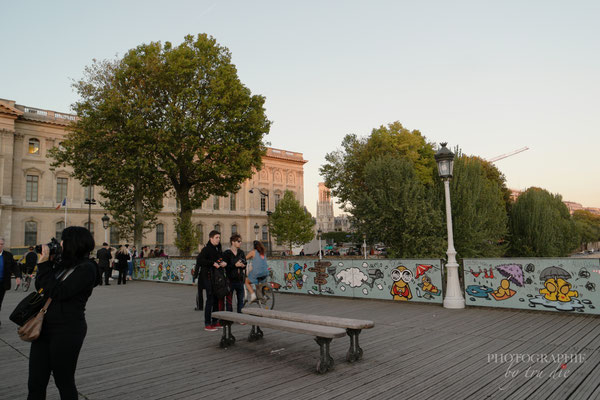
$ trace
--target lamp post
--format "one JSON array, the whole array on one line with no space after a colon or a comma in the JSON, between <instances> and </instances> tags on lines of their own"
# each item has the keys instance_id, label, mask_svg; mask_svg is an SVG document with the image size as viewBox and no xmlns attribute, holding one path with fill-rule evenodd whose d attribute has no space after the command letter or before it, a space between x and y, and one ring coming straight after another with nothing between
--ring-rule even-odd
<instances>
[{"instance_id":1,"label":"lamp post","mask_svg":"<svg viewBox=\"0 0 600 400\"><path fill-rule=\"evenodd\" d=\"M255 240L258 240L258 236L259 228L260 228L257 222L254 226Z\"/></svg>"},{"instance_id":2,"label":"lamp post","mask_svg":"<svg viewBox=\"0 0 600 400\"><path fill-rule=\"evenodd\" d=\"M96 204L96 202L92 195L92 189L93 187L90 182L90 184L88 187L88 196L90 197L85 199L85 204L89 206L88 211L88 230L91 230L91 206Z\"/></svg>"},{"instance_id":3,"label":"lamp post","mask_svg":"<svg viewBox=\"0 0 600 400\"><path fill-rule=\"evenodd\" d=\"M268 255L271 256L272 254L271 238L270 229L270 217L272 213L270 210L270 208L269 194L265 193L259 189L257 189L261 196L266 197L266 204L267 212L266 210L267 218L267 222L268 244ZM253 188L249 190L249 193L254 193L254 188Z\"/></svg>"},{"instance_id":4,"label":"lamp post","mask_svg":"<svg viewBox=\"0 0 600 400\"><path fill-rule=\"evenodd\" d=\"M319 241L319 260L322 260L322 249L321 245L322 231L320 227L317 231L317 233Z\"/></svg>"},{"instance_id":5,"label":"lamp post","mask_svg":"<svg viewBox=\"0 0 600 400\"><path fill-rule=\"evenodd\" d=\"M103 217L101 218L103 227L105 231L105 238L104 242L107 243L108 243L108 229L109 225L110 217L105 213Z\"/></svg>"},{"instance_id":6,"label":"lamp post","mask_svg":"<svg viewBox=\"0 0 600 400\"><path fill-rule=\"evenodd\" d=\"M441 143L441 147L435 155L435 159L438 165L438 172L444 183L447 223L448 245L447 255L448 261L446 265L447 277L446 293L442 304L446 308L460 309L465 307L465 303L460 285L458 273L458 265L456 261L456 252L453 242L453 235L451 209L449 181L452 177L454 153L446 148L447 143Z\"/></svg>"},{"instance_id":7,"label":"lamp post","mask_svg":"<svg viewBox=\"0 0 600 400\"><path fill-rule=\"evenodd\" d=\"M363 250L364 258L366 261L367 257L366 248L367 248L366 239L366 233L363 233Z\"/></svg>"}]
</instances>

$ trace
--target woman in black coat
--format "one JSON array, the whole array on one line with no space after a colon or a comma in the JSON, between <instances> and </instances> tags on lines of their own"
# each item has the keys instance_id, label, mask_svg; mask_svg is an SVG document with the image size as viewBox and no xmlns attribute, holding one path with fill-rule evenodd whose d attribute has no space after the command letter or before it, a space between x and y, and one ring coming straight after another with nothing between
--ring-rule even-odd
<instances>
[{"instance_id":1,"label":"woman in black coat","mask_svg":"<svg viewBox=\"0 0 600 400\"><path fill-rule=\"evenodd\" d=\"M86 228L73 226L63 230L61 243L63 250L61 260L50 260L50 249L44 244L38 266L38 271L35 282L36 289L43 289L44 297L52 299L44 319L40 337L31 344L29 361L28 400L44 399L51 372L62 400L78 399L78 395L74 379L78 356L87 332L87 324L85 318L85 306L97 282L98 274L97 264L88 258L95 245L93 237Z\"/></svg>"},{"instance_id":2,"label":"woman in black coat","mask_svg":"<svg viewBox=\"0 0 600 400\"><path fill-rule=\"evenodd\" d=\"M126 280L128 268L128 262L131 258L130 254L125 246L120 246L119 250L114 257L119 261L116 263L116 267L119 273L118 278L118 285L122 284L124 285L126 284Z\"/></svg>"}]
</instances>

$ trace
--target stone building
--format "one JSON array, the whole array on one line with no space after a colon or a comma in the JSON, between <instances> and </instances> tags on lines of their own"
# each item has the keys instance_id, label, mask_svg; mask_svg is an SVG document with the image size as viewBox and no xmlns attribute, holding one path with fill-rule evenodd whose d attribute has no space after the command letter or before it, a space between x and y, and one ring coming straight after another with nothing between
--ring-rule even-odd
<instances>
[{"instance_id":1,"label":"stone building","mask_svg":"<svg viewBox=\"0 0 600 400\"><path fill-rule=\"evenodd\" d=\"M5 237L7 248L15 248L46 242L53 237L59 237L65 226L65 207L66 211L66 226L78 225L87 227L88 207L85 203L85 198L94 198L98 201L102 200L99 188L89 187L71 177L71 168L51 169L47 155L50 148L58 146L66 134L69 123L76 119L75 115L67 114L20 105L11 100L0 99L0 236ZM303 167L306 162L301 153L269 148L263 160L263 168L242 184L238 192L225 197L213 197L204 202L203 206L193 212L192 221L202 232L202 241L207 242L209 231L216 229L220 231L226 244L231 233L240 233L244 240L244 248L248 248L255 237L267 243L267 211L273 211L286 189L293 192L300 203L304 205ZM175 255L179 253L174 246L176 199L165 197L163 210L158 216L158 225L145 235L144 245L164 247L168 254ZM116 244L124 241L112 226L105 230L102 223L102 218L105 212L100 205L92 205L91 210L91 223L90 228L98 245L105 241ZM272 239L273 250L281 250ZM65 198L66 206L57 208ZM249 194L251 188L259 189Z\"/></svg>"},{"instance_id":2,"label":"stone building","mask_svg":"<svg viewBox=\"0 0 600 400\"><path fill-rule=\"evenodd\" d=\"M333 202L331 198L331 194L330 189L325 186L325 183L321 182L318 185L318 197L316 217L317 222L316 223L315 229L320 229L324 232L331 232L335 230L335 226L333 206Z\"/></svg>"}]
</instances>

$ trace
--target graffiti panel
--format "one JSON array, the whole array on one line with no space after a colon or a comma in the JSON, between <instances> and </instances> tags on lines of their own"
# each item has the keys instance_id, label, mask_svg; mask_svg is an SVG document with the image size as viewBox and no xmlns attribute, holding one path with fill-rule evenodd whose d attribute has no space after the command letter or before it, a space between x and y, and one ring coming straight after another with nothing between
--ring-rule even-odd
<instances>
[{"instance_id":1,"label":"graffiti panel","mask_svg":"<svg viewBox=\"0 0 600 400\"><path fill-rule=\"evenodd\" d=\"M282 260L269 260L268 264L271 272L271 285L276 291L313 295L324 295L420 302L442 303L442 272L440 259L418 260L360 260L326 259L320 261L313 259L284 259ZM133 279L192 284L192 269L195 265L195 259L186 259L153 258L149 259L136 260Z\"/></svg>"},{"instance_id":2,"label":"graffiti panel","mask_svg":"<svg viewBox=\"0 0 600 400\"><path fill-rule=\"evenodd\" d=\"M600 259L551 258L507 258L503 259L464 259L465 300L467 305L512 308L549 311L600 314L600 294L596 290L600 285Z\"/></svg>"}]
</instances>

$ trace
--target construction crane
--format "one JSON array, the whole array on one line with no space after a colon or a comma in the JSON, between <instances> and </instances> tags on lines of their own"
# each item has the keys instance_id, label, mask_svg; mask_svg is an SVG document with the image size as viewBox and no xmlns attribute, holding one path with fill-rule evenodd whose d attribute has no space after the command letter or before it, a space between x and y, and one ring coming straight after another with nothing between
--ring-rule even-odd
<instances>
[{"instance_id":1,"label":"construction crane","mask_svg":"<svg viewBox=\"0 0 600 400\"><path fill-rule=\"evenodd\" d=\"M489 162L493 163L500 160L511 156L525 151L529 149L528 147L524 147L514 151L504 154L494 157L488 160Z\"/></svg>"}]
</instances>

